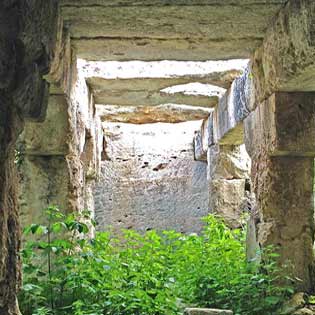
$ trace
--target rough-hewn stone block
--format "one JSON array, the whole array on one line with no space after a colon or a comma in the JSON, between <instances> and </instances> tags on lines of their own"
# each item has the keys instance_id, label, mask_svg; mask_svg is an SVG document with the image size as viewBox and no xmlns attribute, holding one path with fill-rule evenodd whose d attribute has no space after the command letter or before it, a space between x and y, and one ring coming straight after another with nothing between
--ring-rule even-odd
<instances>
[{"instance_id":1,"label":"rough-hewn stone block","mask_svg":"<svg viewBox=\"0 0 315 315\"><path fill-rule=\"evenodd\" d=\"M38 122L30 122L26 123L24 132L21 136L20 147L19 145L21 151L26 154L39 155L61 155L65 154L69 151L68 144L70 137L68 107L67 101L63 95L57 96L50 95L49 99L49 103L47 111L47 115L45 121L40 123Z\"/></svg>"},{"instance_id":2,"label":"rough-hewn stone block","mask_svg":"<svg viewBox=\"0 0 315 315\"><path fill-rule=\"evenodd\" d=\"M233 312L229 310L214 309L200 308L186 308L184 314L185 315L233 315Z\"/></svg>"},{"instance_id":3,"label":"rough-hewn stone block","mask_svg":"<svg viewBox=\"0 0 315 315\"><path fill-rule=\"evenodd\" d=\"M249 74L250 68L247 68L242 75L234 80L231 87L219 101L219 103L213 114L213 122L215 130L214 136L216 144L217 143L228 145L238 145L244 143L243 134L243 121L249 113L251 108L253 107L254 97L251 90L252 81Z\"/></svg>"},{"instance_id":4,"label":"rough-hewn stone block","mask_svg":"<svg viewBox=\"0 0 315 315\"><path fill-rule=\"evenodd\" d=\"M207 119L211 109L205 108L198 108L186 105L164 104L165 105L153 106L128 106L124 107L111 105L96 105L97 113L100 117L102 121L127 123L138 124L154 123L158 122L169 123L178 123L188 121Z\"/></svg>"},{"instance_id":5,"label":"rough-hewn stone block","mask_svg":"<svg viewBox=\"0 0 315 315\"><path fill-rule=\"evenodd\" d=\"M274 93L271 97L255 109L245 121L246 145L248 152L252 155L255 151L262 150L267 151L269 155L285 155L308 156L315 156L315 93Z\"/></svg>"},{"instance_id":6,"label":"rough-hewn stone block","mask_svg":"<svg viewBox=\"0 0 315 315\"><path fill-rule=\"evenodd\" d=\"M95 2L90 5L86 3L81 7L82 1L68 1L63 8L64 19L70 24L70 30L79 55L89 60L210 60L238 58L249 57L252 52L261 42L266 28L271 18L276 14L284 0L259 2L255 1L239 1L220 2L198 1L162 1L151 1L149 6L147 1L133 3L129 1L119 2L120 6L107 1Z\"/></svg>"},{"instance_id":7,"label":"rough-hewn stone block","mask_svg":"<svg viewBox=\"0 0 315 315\"><path fill-rule=\"evenodd\" d=\"M208 179L240 179L249 178L250 163L250 159L247 153L244 145L236 146L213 145L209 147L208 154Z\"/></svg>"},{"instance_id":8,"label":"rough-hewn stone block","mask_svg":"<svg viewBox=\"0 0 315 315\"><path fill-rule=\"evenodd\" d=\"M13 101L15 106L20 109L24 118L31 121L43 121L45 117L47 108L49 91L49 87L46 81L42 79L42 74L37 64L33 62L33 64L23 69L22 73L19 77L17 81L17 86L14 94Z\"/></svg>"},{"instance_id":9,"label":"rough-hewn stone block","mask_svg":"<svg viewBox=\"0 0 315 315\"><path fill-rule=\"evenodd\" d=\"M253 61L253 70L252 74L255 81L255 88L259 102L264 100L276 91L315 91L315 85L314 75L315 67L315 2L311 0L290 0L278 14L269 28L262 45L256 52Z\"/></svg>"},{"instance_id":10,"label":"rough-hewn stone block","mask_svg":"<svg viewBox=\"0 0 315 315\"><path fill-rule=\"evenodd\" d=\"M22 174L22 179L20 182L20 192L19 196L20 212L22 227L35 222L45 222L45 214L42 210L51 205L58 205L62 210L66 211L68 210L69 186L69 171L66 159L61 156L24 156L20 169L20 173Z\"/></svg>"},{"instance_id":11,"label":"rough-hewn stone block","mask_svg":"<svg viewBox=\"0 0 315 315\"><path fill-rule=\"evenodd\" d=\"M252 180L255 194L260 216L260 221L257 225L258 242L262 247L273 244L277 246L276 250L280 253L279 263L288 265L287 273L291 272L293 276L297 277L302 280L295 283L296 288L304 292L313 290L314 254L313 255L314 233L314 210L313 190L314 158L310 157L292 157L288 156L280 157L268 157L264 152L260 152L252 159Z\"/></svg>"},{"instance_id":12,"label":"rough-hewn stone block","mask_svg":"<svg viewBox=\"0 0 315 315\"><path fill-rule=\"evenodd\" d=\"M223 218L227 225L233 228L240 227L241 223L241 219L242 213L246 212L247 210L245 198L245 187L246 179L233 179L231 180L219 179L217 180L211 180L209 185L210 191L210 200L209 204L210 212L217 214Z\"/></svg>"},{"instance_id":13,"label":"rough-hewn stone block","mask_svg":"<svg viewBox=\"0 0 315 315\"><path fill-rule=\"evenodd\" d=\"M55 52L50 71L44 78L50 83L50 94L64 94L69 95L73 84L75 83L77 76L77 71L76 56L71 47L70 38L70 34L68 30L63 27L63 21L61 17L59 19L59 26L58 37L56 43Z\"/></svg>"}]
</instances>

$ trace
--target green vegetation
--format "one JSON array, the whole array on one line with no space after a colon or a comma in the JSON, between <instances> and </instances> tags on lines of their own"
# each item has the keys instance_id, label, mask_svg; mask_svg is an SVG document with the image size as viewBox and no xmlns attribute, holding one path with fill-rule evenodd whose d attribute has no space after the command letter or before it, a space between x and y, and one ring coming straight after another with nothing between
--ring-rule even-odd
<instances>
[{"instance_id":1,"label":"green vegetation","mask_svg":"<svg viewBox=\"0 0 315 315\"><path fill-rule=\"evenodd\" d=\"M210 216L205 219L205 228L201 235L185 235L172 231L157 232L151 231L141 235L133 231L124 231L122 237L114 237L108 233L97 233L94 239L90 240L85 236L89 230L85 217L64 216L55 206L46 210L48 217L48 226L34 224L25 229L25 234L35 234L31 237L38 240L28 241L22 252L24 277L23 286L20 296L20 304L23 315L105 315L172 315L179 314L183 306L188 305L233 309L235 314L248 315L264 315L273 314L288 294L292 293L292 289L287 286L279 287L280 273L276 266L275 255L270 250L262 254L264 263L254 267L246 263L244 245L244 232L239 230L232 231L227 228L220 219Z\"/></svg>"}]
</instances>

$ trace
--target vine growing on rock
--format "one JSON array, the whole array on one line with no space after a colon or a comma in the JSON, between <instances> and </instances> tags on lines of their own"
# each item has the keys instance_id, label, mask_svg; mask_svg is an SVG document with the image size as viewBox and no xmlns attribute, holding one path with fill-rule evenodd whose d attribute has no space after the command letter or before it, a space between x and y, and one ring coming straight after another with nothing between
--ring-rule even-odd
<instances>
[{"instance_id":1,"label":"vine growing on rock","mask_svg":"<svg viewBox=\"0 0 315 315\"><path fill-rule=\"evenodd\" d=\"M263 255L263 262L254 268L246 263L244 245L244 232L240 230L231 231L224 224L222 220L211 215L205 218L205 227L201 235L186 235L172 231L150 231L142 235L132 230L122 231L122 236L116 237L107 232L98 232L93 240L86 237L89 229L86 223L88 212L79 218L73 215L64 215L55 207L46 208L48 225L33 224L25 229L25 236L30 239L25 245L22 252L24 277L23 286L20 296L20 307L24 315L169 315L180 314L185 306L206 306L233 310L235 314L250 315L264 315L273 314L281 305L286 296L293 291L290 286L278 286L281 274L276 266L274 253L268 249Z\"/></svg>"}]
</instances>

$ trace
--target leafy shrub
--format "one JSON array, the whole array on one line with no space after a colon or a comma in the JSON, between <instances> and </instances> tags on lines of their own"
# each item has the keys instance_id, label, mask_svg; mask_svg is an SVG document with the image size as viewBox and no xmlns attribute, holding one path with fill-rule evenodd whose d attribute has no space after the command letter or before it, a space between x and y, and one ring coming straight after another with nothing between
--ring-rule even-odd
<instances>
[{"instance_id":1,"label":"leafy shrub","mask_svg":"<svg viewBox=\"0 0 315 315\"><path fill-rule=\"evenodd\" d=\"M266 251L264 262L256 268L252 268L246 263L244 245L244 233L238 230L234 231L229 230L220 219L210 216L205 219L205 228L201 235L186 235L172 231L157 232L150 231L143 235L131 230L123 231L123 236L115 237L107 233L97 233L94 239L88 240L86 234L90 231L86 222L88 214L84 214L81 218L63 215L55 206L46 209L48 220L47 226L33 224L25 229L25 235L33 234L33 239L27 242L22 252L24 277L23 286L20 296L20 307L24 315L163 315L178 315L184 305L204 306L233 309L235 314L250 315L263 315L274 314L275 309L279 307L287 294L292 291L289 287L277 285L280 273L275 262L275 255L270 251Z\"/></svg>"}]
</instances>

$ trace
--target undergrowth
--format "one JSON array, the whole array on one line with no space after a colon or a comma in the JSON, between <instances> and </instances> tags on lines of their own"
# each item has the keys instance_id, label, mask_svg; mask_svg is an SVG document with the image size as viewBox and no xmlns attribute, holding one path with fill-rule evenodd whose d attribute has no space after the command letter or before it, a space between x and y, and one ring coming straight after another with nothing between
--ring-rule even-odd
<instances>
[{"instance_id":1,"label":"undergrowth","mask_svg":"<svg viewBox=\"0 0 315 315\"><path fill-rule=\"evenodd\" d=\"M46 208L48 222L46 226L34 224L25 229L26 238L33 239L26 243L22 252L24 280L19 299L22 314L27 315L169 315L180 314L184 306L199 306L232 309L236 315L273 315L288 294L292 293L291 286L283 285L284 279L277 267L275 254L269 249L262 254L262 262L258 265L247 264L245 256L244 232L240 230L231 231L224 224L222 220L212 215L205 218L205 227L201 235L186 235L172 231L150 231L142 235L130 230L122 231L122 237L115 237L109 233L97 233L94 239L88 239L89 228L86 222L88 213L79 219L73 215L65 216L55 207ZM276 284L282 282L281 286Z\"/></svg>"}]
</instances>

